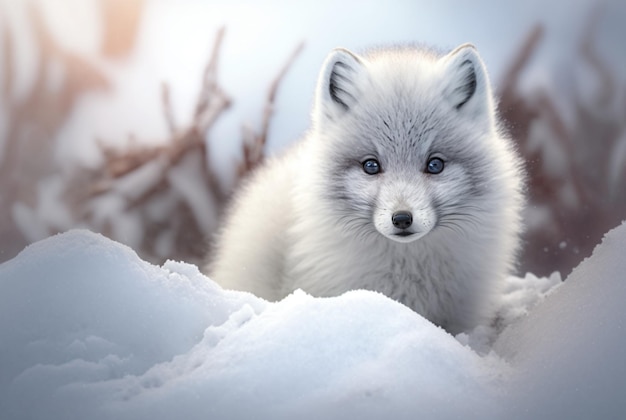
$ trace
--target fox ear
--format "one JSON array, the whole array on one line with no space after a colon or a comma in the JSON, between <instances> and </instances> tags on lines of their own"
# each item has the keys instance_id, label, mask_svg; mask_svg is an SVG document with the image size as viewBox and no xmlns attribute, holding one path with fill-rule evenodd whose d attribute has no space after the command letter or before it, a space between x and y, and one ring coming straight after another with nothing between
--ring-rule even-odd
<instances>
[{"instance_id":1,"label":"fox ear","mask_svg":"<svg viewBox=\"0 0 626 420\"><path fill-rule=\"evenodd\" d=\"M327 58L323 66L319 77L316 96L316 102L317 112L331 118L339 116L350 110L358 101L360 94L360 79L365 75L365 68L362 60L358 56L347 50L342 48L337 48L332 51Z\"/></svg>"},{"instance_id":2,"label":"fox ear","mask_svg":"<svg viewBox=\"0 0 626 420\"><path fill-rule=\"evenodd\" d=\"M474 46L470 44L463 44L444 57L444 65L446 66L444 96L455 110L462 112L468 112L476 116L478 114L487 112L491 115L492 100L488 77L485 67Z\"/></svg>"}]
</instances>

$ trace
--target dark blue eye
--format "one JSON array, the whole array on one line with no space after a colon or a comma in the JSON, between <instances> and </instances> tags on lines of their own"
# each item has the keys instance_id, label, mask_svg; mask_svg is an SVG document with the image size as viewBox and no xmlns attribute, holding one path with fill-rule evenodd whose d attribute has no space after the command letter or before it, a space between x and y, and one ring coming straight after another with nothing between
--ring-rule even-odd
<instances>
[{"instance_id":1,"label":"dark blue eye","mask_svg":"<svg viewBox=\"0 0 626 420\"><path fill-rule=\"evenodd\" d=\"M374 159L369 159L365 161L362 163L364 172L370 175L374 175L380 172L380 165L378 161Z\"/></svg>"},{"instance_id":2,"label":"dark blue eye","mask_svg":"<svg viewBox=\"0 0 626 420\"><path fill-rule=\"evenodd\" d=\"M432 174L438 174L442 172L444 168L444 162L441 158L434 157L429 160L426 167L426 172Z\"/></svg>"}]
</instances>

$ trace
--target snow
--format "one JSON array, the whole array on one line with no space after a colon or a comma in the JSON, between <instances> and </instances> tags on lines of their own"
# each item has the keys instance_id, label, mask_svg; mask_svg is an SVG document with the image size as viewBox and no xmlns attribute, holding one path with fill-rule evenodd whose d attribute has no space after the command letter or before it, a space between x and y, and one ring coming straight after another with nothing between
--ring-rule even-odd
<instances>
[{"instance_id":1,"label":"snow","mask_svg":"<svg viewBox=\"0 0 626 420\"><path fill-rule=\"evenodd\" d=\"M626 414L623 390L626 385L626 366L624 360L626 313L622 308L626 293L624 250L626 246L626 222L607 234L602 244L561 284L558 272L547 278L509 278L500 319L508 326L490 349L485 347L485 328L455 338L402 305L374 292L353 291L334 298L314 298L299 290L278 303L270 303L247 293L223 290L189 264L169 261L160 268L141 260L130 248L88 231L72 231L35 243L0 268L0 419L45 419L297 418L556 418L615 418ZM478 341L482 348L468 346Z\"/></svg>"},{"instance_id":2,"label":"snow","mask_svg":"<svg viewBox=\"0 0 626 420\"><path fill-rule=\"evenodd\" d=\"M623 307L626 296L626 262L623 257L626 246L626 222L606 235L601 246L596 247L592 256L584 261L572 272L563 285L525 318L508 328L499 338L494 347L496 351L510 361L517 371L510 384L512 398L506 418L624 418L626 411L624 392L626 384L626 367L624 350L626 346L626 312Z\"/></svg>"}]
</instances>

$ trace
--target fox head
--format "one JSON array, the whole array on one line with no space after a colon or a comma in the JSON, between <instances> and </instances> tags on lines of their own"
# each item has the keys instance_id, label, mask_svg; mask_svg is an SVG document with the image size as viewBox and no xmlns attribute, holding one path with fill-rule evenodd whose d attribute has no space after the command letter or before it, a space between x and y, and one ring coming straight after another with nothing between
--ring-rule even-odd
<instances>
[{"instance_id":1,"label":"fox head","mask_svg":"<svg viewBox=\"0 0 626 420\"><path fill-rule=\"evenodd\" d=\"M508 145L500 136L496 123L494 103L486 69L474 46L465 44L444 55L437 55L431 51L412 48L400 48L375 51L361 56L344 49L335 49L326 59L319 77L313 114L313 129L316 145L315 164L321 171L324 194L341 213L338 219L344 225L363 232L378 233L396 242L413 242L441 228L464 233L477 227L491 212L490 206L503 205L499 188L510 188L511 161Z\"/></svg>"}]
</instances>

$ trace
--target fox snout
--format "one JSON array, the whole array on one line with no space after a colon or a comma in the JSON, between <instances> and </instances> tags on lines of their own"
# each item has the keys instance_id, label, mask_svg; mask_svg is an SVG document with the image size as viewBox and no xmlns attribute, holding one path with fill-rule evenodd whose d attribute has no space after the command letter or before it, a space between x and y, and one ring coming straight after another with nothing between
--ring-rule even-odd
<instances>
[{"instance_id":1,"label":"fox snout","mask_svg":"<svg viewBox=\"0 0 626 420\"><path fill-rule=\"evenodd\" d=\"M385 209L381 209L375 213L374 220L374 224L378 232L389 239L399 242L406 243L419 239L429 233L435 225L434 214L431 208L416 209L411 210L400 208L402 209L389 211Z\"/></svg>"},{"instance_id":2,"label":"fox snout","mask_svg":"<svg viewBox=\"0 0 626 420\"><path fill-rule=\"evenodd\" d=\"M408 229L412 225L413 221L413 217L411 212L406 210L401 210L393 213L392 218L392 224L397 228L403 230Z\"/></svg>"}]
</instances>

